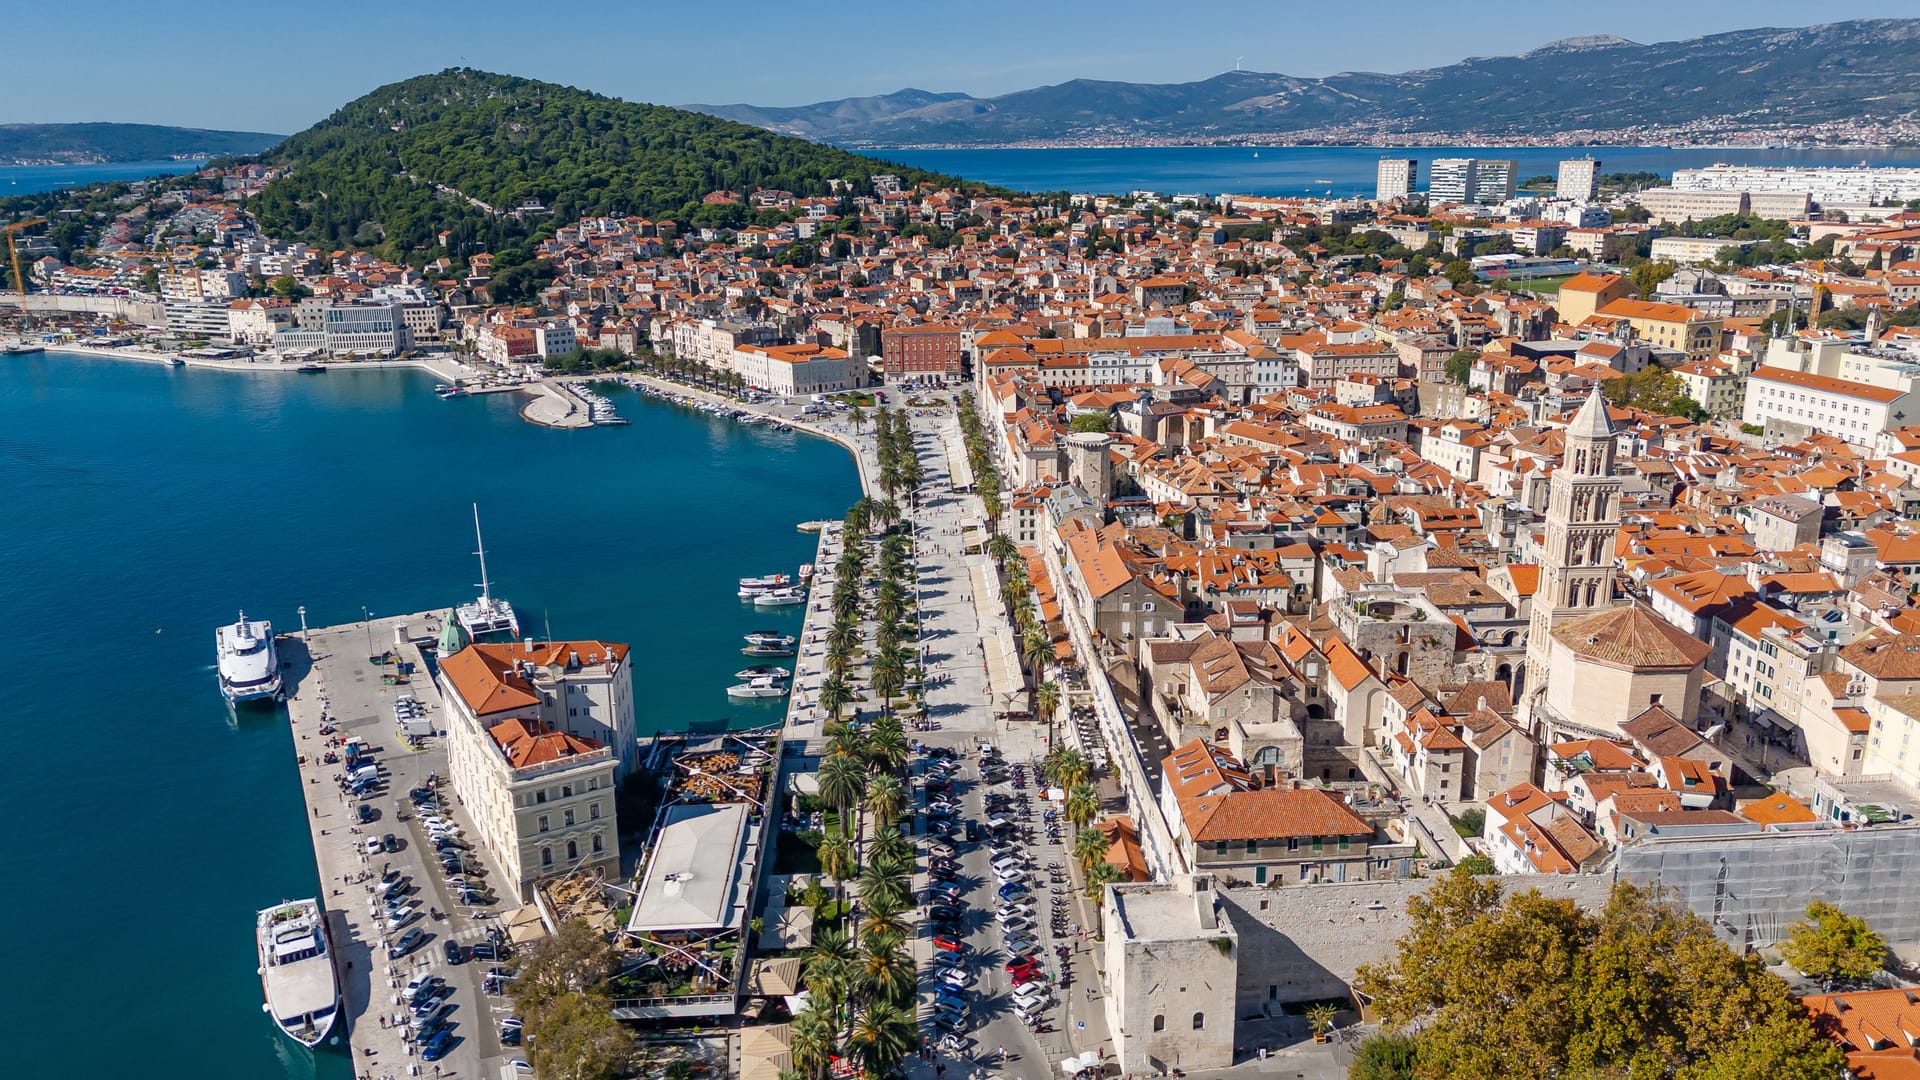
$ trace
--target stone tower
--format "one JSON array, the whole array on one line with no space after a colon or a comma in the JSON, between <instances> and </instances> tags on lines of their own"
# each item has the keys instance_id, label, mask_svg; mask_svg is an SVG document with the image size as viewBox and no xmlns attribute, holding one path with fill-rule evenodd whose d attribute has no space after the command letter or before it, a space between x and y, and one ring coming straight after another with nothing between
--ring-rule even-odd
<instances>
[{"instance_id":1,"label":"stone tower","mask_svg":"<svg viewBox=\"0 0 1920 1080\"><path fill-rule=\"evenodd\" d=\"M1115 440L1108 434L1097 432L1078 432L1067 436L1068 480L1077 484L1101 506L1113 495L1114 483L1110 449Z\"/></svg>"},{"instance_id":2,"label":"stone tower","mask_svg":"<svg viewBox=\"0 0 1920 1080\"><path fill-rule=\"evenodd\" d=\"M1525 698L1538 693L1544 684L1553 629L1569 619L1613 605L1613 559L1619 524L1621 481L1613 476L1616 442L1605 401L1597 384L1566 430L1562 461L1550 480L1543 557L1528 631Z\"/></svg>"}]
</instances>

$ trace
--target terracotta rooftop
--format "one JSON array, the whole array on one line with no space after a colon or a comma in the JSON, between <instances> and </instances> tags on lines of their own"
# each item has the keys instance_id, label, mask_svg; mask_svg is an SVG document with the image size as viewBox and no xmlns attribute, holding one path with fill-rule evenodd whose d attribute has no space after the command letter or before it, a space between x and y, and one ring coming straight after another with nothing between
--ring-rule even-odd
<instances>
[{"instance_id":1,"label":"terracotta rooftop","mask_svg":"<svg viewBox=\"0 0 1920 1080\"><path fill-rule=\"evenodd\" d=\"M1252 791L1237 791L1182 800L1180 806L1190 836L1198 843L1259 839L1302 838L1318 836L1372 836L1371 826L1326 792L1315 789L1289 789L1270 788Z\"/></svg>"},{"instance_id":2,"label":"terracotta rooftop","mask_svg":"<svg viewBox=\"0 0 1920 1080\"><path fill-rule=\"evenodd\" d=\"M1684 668L1699 665L1712 651L1712 646L1689 635L1668 623L1634 606L1623 606L1609 609L1573 619L1553 631L1553 637L1583 658L1631 668Z\"/></svg>"}]
</instances>

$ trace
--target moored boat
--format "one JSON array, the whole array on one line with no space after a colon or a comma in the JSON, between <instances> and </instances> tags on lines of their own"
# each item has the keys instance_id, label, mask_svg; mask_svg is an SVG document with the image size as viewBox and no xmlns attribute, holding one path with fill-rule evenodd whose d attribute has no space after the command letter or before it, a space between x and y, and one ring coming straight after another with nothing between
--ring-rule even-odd
<instances>
[{"instance_id":1,"label":"moored boat","mask_svg":"<svg viewBox=\"0 0 1920 1080\"><path fill-rule=\"evenodd\" d=\"M773 574L764 576L740 578L738 582L739 594L743 599L791 587L793 583L791 578L784 574Z\"/></svg>"},{"instance_id":2,"label":"moored boat","mask_svg":"<svg viewBox=\"0 0 1920 1080\"><path fill-rule=\"evenodd\" d=\"M749 656L764 657L790 657L795 655L797 649L791 644L784 645L774 644L767 645L749 645L742 649L742 653Z\"/></svg>"},{"instance_id":3,"label":"moored boat","mask_svg":"<svg viewBox=\"0 0 1920 1080\"><path fill-rule=\"evenodd\" d=\"M757 630L747 633L744 637L748 645L761 646L777 646L791 648L796 642L796 638L790 634L786 634L776 630Z\"/></svg>"},{"instance_id":4,"label":"moored boat","mask_svg":"<svg viewBox=\"0 0 1920 1080\"><path fill-rule=\"evenodd\" d=\"M216 628L217 671L221 692L228 701L235 703L257 700L279 700L283 693L283 683L270 623L248 619L242 611L236 622Z\"/></svg>"},{"instance_id":5,"label":"moored boat","mask_svg":"<svg viewBox=\"0 0 1920 1080\"><path fill-rule=\"evenodd\" d=\"M286 902L257 912L256 938L265 1003L263 1008L281 1031L301 1045L312 1049L329 1036L338 1018L340 997L332 946L323 911L316 898Z\"/></svg>"},{"instance_id":6,"label":"moored boat","mask_svg":"<svg viewBox=\"0 0 1920 1080\"><path fill-rule=\"evenodd\" d=\"M520 636L516 613L507 601L491 595L483 542L476 503L474 509L477 548L482 580L479 584L481 593L478 599L455 608L455 617L471 638L477 639L488 634L502 633L515 637Z\"/></svg>"},{"instance_id":7,"label":"moored boat","mask_svg":"<svg viewBox=\"0 0 1920 1080\"><path fill-rule=\"evenodd\" d=\"M776 665L755 665L735 673L734 677L743 680L751 680L759 678L769 678L777 680L786 680L792 678L792 673L786 668Z\"/></svg>"},{"instance_id":8,"label":"moored boat","mask_svg":"<svg viewBox=\"0 0 1920 1080\"><path fill-rule=\"evenodd\" d=\"M763 677L753 679L728 687L726 693L731 698L768 698L784 696L788 691L782 680Z\"/></svg>"},{"instance_id":9,"label":"moored boat","mask_svg":"<svg viewBox=\"0 0 1920 1080\"><path fill-rule=\"evenodd\" d=\"M772 607L802 604L806 602L806 590L799 588L788 588L757 594L752 600L757 607Z\"/></svg>"}]
</instances>

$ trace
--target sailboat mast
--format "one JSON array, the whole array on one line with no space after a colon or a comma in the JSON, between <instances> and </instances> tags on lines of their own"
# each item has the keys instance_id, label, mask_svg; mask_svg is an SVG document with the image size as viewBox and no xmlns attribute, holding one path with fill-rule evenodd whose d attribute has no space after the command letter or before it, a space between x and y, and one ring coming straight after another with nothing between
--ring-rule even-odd
<instances>
[{"instance_id":1,"label":"sailboat mast","mask_svg":"<svg viewBox=\"0 0 1920 1080\"><path fill-rule=\"evenodd\" d=\"M491 605L490 589L485 560L484 544L478 515L477 502L473 506L476 531L477 554L479 558L482 580L479 585L482 590L481 599L483 605Z\"/></svg>"}]
</instances>

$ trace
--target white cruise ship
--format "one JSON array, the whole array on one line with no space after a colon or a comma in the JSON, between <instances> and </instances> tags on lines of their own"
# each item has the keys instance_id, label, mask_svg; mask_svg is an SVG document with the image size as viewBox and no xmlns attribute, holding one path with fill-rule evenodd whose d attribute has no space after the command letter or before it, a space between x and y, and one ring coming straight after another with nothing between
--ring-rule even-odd
<instances>
[{"instance_id":1,"label":"white cruise ship","mask_svg":"<svg viewBox=\"0 0 1920 1080\"><path fill-rule=\"evenodd\" d=\"M230 703L264 699L279 700L283 692L283 683L270 623L248 619L242 611L236 623L216 628L217 668L221 691Z\"/></svg>"},{"instance_id":2,"label":"white cruise ship","mask_svg":"<svg viewBox=\"0 0 1920 1080\"><path fill-rule=\"evenodd\" d=\"M258 912L256 933L265 1002L264 1009L286 1035L310 1049L329 1037L339 1014L339 988L332 947L322 909L315 898L285 902Z\"/></svg>"}]
</instances>

